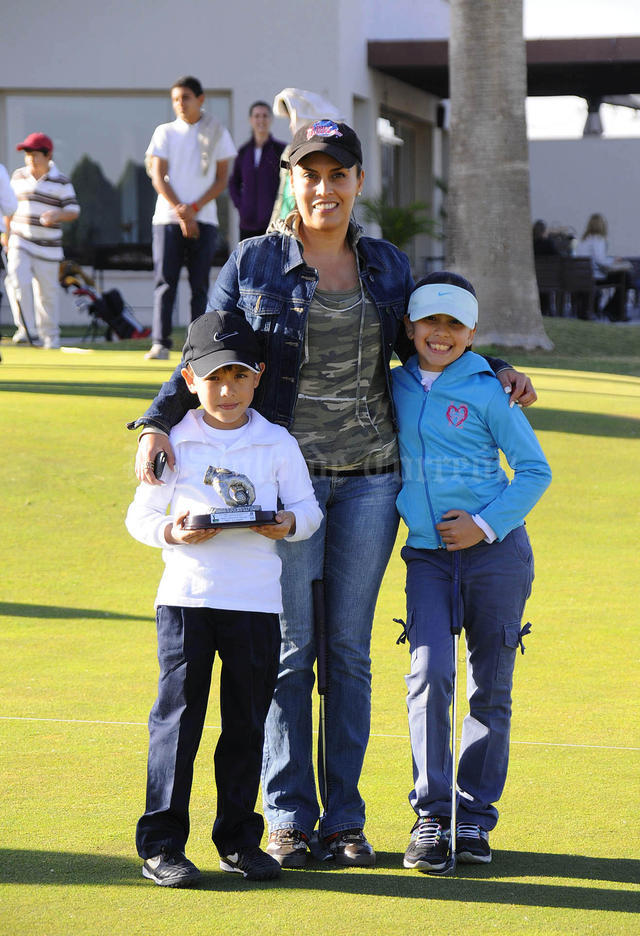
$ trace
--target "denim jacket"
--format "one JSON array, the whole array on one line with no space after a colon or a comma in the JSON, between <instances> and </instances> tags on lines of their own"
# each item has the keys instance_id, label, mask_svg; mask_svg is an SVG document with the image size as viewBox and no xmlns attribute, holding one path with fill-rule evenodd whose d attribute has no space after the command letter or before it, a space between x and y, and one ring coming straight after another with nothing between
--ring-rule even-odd
<instances>
[{"instance_id":1,"label":"denim jacket","mask_svg":"<svg viewBox=\"0 0 640 936\"><path fill-rule=\"evenodd\" d=\"M240 242L222 269L209 296L209 309L240 310L259 336L266 368L252 405L268 420L289 428L293 420L309 307L317 286L318 273L304 262L301 244L285 222L280 222L277 232ZM350 224L349 238L357 253L360 279L379 314L388 391L391 399L390 370L389 363L394 350L404 362L414 350L404 330L403 319L414 284L407 256L389 242L362 235L360 227ZM179 366L142 417L129 424L129 428L152 425L167 431L183 417L188 409L198 405L197 397L190 394L181 375Z\"/></svg>"},{"instance_id":2,"label":"denim jacket","mask_svg":"<svg viewBox=\"0 0 640 936\"><path fill-rule=\"evenodd\" d=\"M275 232L240 242L223 267L209 296L209 309L240 310L259 336L266 370L257 389L252 405L268 420L289 428L293 422L309 307L317 286L318 273L304 262L302 246L290 224L291 216L285 221L279 221ZM406 334L403 319L414 283L407 256L389 242L363 235L361 228L352 222L347 236L356 251L360 280L375 305L380 319L387 388L392 401L390 362L394 350L403 364L415 351ZM189 392L181 375L180 364L143 416L128 424L129 429L152 425L167 432L182 419L188 410L199 405L198 398ZM506 365L503 361L488 359L495 372Z\"/></svg>"}]
</instances>

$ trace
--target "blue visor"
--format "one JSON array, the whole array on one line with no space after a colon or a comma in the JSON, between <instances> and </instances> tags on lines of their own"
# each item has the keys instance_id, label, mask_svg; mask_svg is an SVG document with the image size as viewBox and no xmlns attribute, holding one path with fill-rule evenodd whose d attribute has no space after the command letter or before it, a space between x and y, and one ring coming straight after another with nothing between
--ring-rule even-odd
<instances>
[{"instance_id":1,"label":"blue visor","mask_svg":"<svg viewBox=\"0 0 640 936\"><path fill-rule=\"evenodd\" d=\"M411 295L408 304L408 313L410 320L414 322L427 317L439 314L446 314L456 319L469 328L474 328L478 320L478 303L476 298L467 290L457 286L448 284L429 284L417 288Z\"/></svg>"}]
</instances>

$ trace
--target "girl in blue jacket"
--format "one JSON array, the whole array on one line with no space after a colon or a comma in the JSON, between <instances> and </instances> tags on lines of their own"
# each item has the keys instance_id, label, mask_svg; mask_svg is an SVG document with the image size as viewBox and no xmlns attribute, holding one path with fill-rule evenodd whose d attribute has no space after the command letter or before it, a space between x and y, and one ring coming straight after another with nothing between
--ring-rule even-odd
<instances>
[{"instance_id":1,"label":"girl in blue jacket","mask_svg":"<svg viewBox=\"0 0 640 936\"><path fill-rule=\"evenodd\" d=\"M401 554L407 566L407 633L411 654L411 669L406 681L414 786L409 799L417 816L403 866L428 872L445 868L451 836L451 766L449 709L453 687L451 614L460 611L466 636L468 713L463 724L457 780L456 852L459 862L491 862L489 834L499 818L495 805L503 791L508 764L512 677L518 644L522 645L520 624L533 579L533 556L523 521L551 481L551 471L534 433L519 406L514 408L484 359L470 350L477 324L478 305L474 287L459 275L440 271L420 280L410 298L404 325L417 353L393 372L393 392L397 414L403 483L396 505L410 532ZM500 449L515 473L511 483L500 465Z\"/></svg>"}]
</instances>

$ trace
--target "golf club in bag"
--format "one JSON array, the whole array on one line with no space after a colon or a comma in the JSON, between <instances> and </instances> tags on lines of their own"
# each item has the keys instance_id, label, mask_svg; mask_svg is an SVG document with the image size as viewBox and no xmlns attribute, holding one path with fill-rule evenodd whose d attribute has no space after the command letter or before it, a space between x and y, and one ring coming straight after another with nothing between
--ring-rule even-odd
<instances>
[{"instance_id":1,"label":"golf club in bag","mask_svg":"<svg viewBox=\"0 0 640 936\"><path fill-rule=\"evenodd\" d=\"M84 272L80 266L72 261L63 261L60 265L59 280L65 291L71 290L76 307L80 312L85 312L91 317L92 321L89 331L97 332L97 323L99 319L107 325L105 336L108 341L113 340L114 336L120 340L148 338L152 330L139 323L117 289L110 290L101 295L96 291L94 279Z\"/></svg>"},{"instance_id":2,"label":"golf club in bag","mask_svg":"<svg viewBox=\"0 0 640 936\"><path fill-rule=\"evenodd\" d=\"M457 714L458 676L458 661L459 643L463 620L461 586L461 560L459 551L453 551L452 556L451 602L451 618L450 627L453 638L453 684L451 722L451 811L449 851L445 864L440 870L427 870L429 875L452 875L456 868L456 825L457 803L457 751L456 736Z\"/></svg>"}]
</instances>

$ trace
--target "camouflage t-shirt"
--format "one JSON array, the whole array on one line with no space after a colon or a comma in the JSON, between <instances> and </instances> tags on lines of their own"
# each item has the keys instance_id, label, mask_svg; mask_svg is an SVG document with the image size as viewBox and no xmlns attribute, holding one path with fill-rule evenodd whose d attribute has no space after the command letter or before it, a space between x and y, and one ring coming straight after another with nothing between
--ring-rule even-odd
<instances>
[{"instance_id":1,"label":"camouflage t-shirt","mask_svg":"<svg viewBox=\"0 0 640 936\"><path fill-rule=\"evenodd\" d=\"M347 293L317 290L310 305L294 420L291 429L311 470L321 468L341 470L385 467L393 465L399 459L385 377L380 321L374 304L359 287Z\"/></svg>"}]
</instances>

